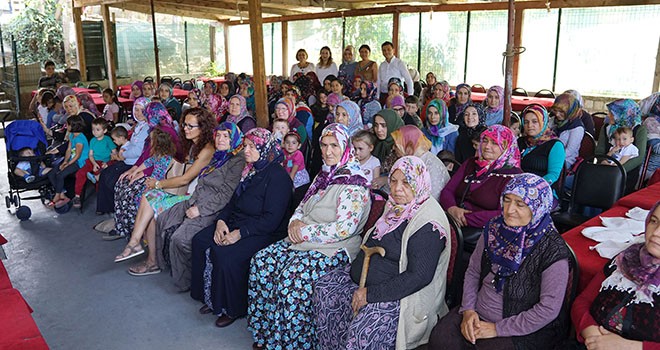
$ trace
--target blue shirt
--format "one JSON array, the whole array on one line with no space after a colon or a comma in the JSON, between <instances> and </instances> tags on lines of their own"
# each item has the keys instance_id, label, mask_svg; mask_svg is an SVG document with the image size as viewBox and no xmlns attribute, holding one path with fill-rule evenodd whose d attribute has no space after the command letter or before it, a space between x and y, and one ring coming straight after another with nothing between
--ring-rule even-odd
<instances>
[{"instance_id":1,"label":"blue shirt","mask_svg":"<svg viewBox=\"0 0 660 350\"><path fill-rule=\"evenodd\" d=\"M89 145L86 137L82 132L77 135L79 136L74 136L74 133L69 133L69 140L71 152L70 158L69 160L76 158L76 145L80 143L83 147L80 156L77 161L78 166L81 168L84 166L85 162L88 158Z\"/></svg>"},{"instance_id":2,"label":"blue shirt","mask_svg":"<svg viewBox=\"0 0 660 350\"><path fill-rule=\"evenodd\" d=\"M90 142L90 148L93 153L93 156L96 161L107 162L109 161L112 150L116 149L116 146L110 137L104 134L103 138L99 141L95 136Z\"/></svg>"}]
</instances>

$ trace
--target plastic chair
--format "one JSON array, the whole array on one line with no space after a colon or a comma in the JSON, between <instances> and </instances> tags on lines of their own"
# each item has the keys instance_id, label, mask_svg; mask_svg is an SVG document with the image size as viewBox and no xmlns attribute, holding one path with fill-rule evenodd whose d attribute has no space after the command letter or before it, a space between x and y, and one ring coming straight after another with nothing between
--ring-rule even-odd
<instances>
[{"instance_id":1,"label":"plastic chair","mask_svg":"<svg viewBox=\"0 0 660 350\"><path fill-rule=\"evenodd\" d=\"M371 189L371 206L368 218L363 229L361 236L365 237L364 236L375 224L382 214L384 210L386 202L387 202L388 196L384 191Z\"/></svg>"},{"instance_id":2,"label":"plastic chair","mask_svg":"<svg viewBox=\"0 0 660 350\"><path fill-rule=\"evenodd\" d=\"M195 85L194 84L191 80L186 80L188 81L183 82L182 87L183 90L190 91L194 88Z\"/></svg>"},{"instance_id":3,"label":"plastic chair","mask_svg":"<svg viewBox=\"0 0 660 350\"><path fill-rule=\"evenodd\" d=\"M168 84L172 85L173 77L169 76L162 76L160 80L160 84L164 83L168 83Z\"/></svg>"},{"instance_id":4,"label":"plastic chair","mask_svg":"<svg viewBox=\"0 0 660 350\"><path fill-rule=\"evenodd\" d=\"M517 87L513 89L512 94L514 96L522 96L527 97L529 96L527 92L524 88L518 87Z\"/></svg>"},{"instance_id":5,"label":"plastic chair","mask_svg":"<svg viewBox=\"0 0 660 350\"><path fill-rule=\"evenodd\" d=\"M594 138L590 133L585 131L580 145L579 152L578 156L586 161L590 161L594 158L595 154L596 142Z\"/></svg>"},{"instance_id":6,"label":"plastic chair","mask_svg":"<svg viewBox=\"0 0 660 350\"><path fill-rule=\"evenodd\" d=\"M591 218L586 216L581 213L583 207L591 207L606 210L612 207L618 199L622 197L625 192L627 175L625 170L621 164L613 158L608 156L594 156L594 162L589 162L585 161L580 164L575 175L567 212L559 213L553 216L553 220L558 228L565 228L559 232L564 232L569 229L580 225ZM599 164L599 160L612 160L616 166L605 165Z\"/></svg>"},{"instance_id":7,"label":"plastic chair","mask_svg":"<svg viewBox=\"0 0 660 350\"><path fill-rule=\"evenodd\" d=\"M99 92L100 93L102 93L102 87L97 83L91 83L86 87L89 89L93 89Z\"/></svg>"},{"instance_id":8,"label":"plastic chair","mask_svg":"<svg viewBox=\"0 0 660 350\"><path fill-rule=\"evenodd\" d=\"M181 84L182 84L182 80L178 77L175 77L171 82L172 85Z\"/></svg>"},{"instance_id":9,"label":"plastic chair","mask_svg":"<svg viewBox=\"0 0 660 350\"><path fill-rule=\"evenodd\" d=\"M548 89L541 89L543 90L539 90L534 96L534 97L549 98L556 98L555 93Z\"/></svg>"},{"instance_id":10,"label":"plastic chair","mask_svg":"<svg viewBox=\"0 0 660 350\"><path fill-rule=\"evenodd\" d=\"M153 77L149 76L148 76L144 78L143 81L143 82L147 83L145 82L154 82L154 81Z\"/></svg>"},{"instance_id":11,"label":"plastic chair","mask_svg":"<svg viewBox=\"0 0 660 350\"><path fill-rule=\"evenodd\" d=\"M463 263L463 236L460 228L454 219L449 214L445 213L450 224L451 246L450 256L447 271L445 300L449 309L460 304L462 297L462 288L465 270L466 268Z\"/></svg>"},{"instance_id":12,"label":"plastic chair","mask_svg":"<svg viewBox=\"0 0 660 350\"><path fill-rule=\"evenodd\" d=\"M591 114L594 123L595 129L595 134L594 136L596 141L598 141L602 127L606 124L606 121L608 117L608 113L602 112L598 112Z\"/></svg>"},{"instance_id":13,"label":"plastic chair","mask_svg":"<svg viewBox=\"0 0 660 350\"><path fill-rule=\"evenodd\" d=\"M471 88L471 92L486 93L487 91L485 87L483 85L479 84L473 84Z\"/></svg>"}]
</instances>

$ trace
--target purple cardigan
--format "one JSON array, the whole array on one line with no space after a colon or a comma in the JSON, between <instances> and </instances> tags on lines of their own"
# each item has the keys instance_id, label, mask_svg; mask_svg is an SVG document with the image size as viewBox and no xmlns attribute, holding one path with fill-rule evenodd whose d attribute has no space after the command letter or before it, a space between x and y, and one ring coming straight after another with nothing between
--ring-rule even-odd
<instances>
[{"instance_id":1,"label":"purple cardigan","mask_svg":"<svg viewBox=\"0 0 660 350\"><path fill-rule=\"evenodd\" d=\"M480 279L481 260L484 250L483 235L477 242L475 249L470 258L469 265L465 275L462 305L458 312L474 309L482 320L495 323L498 337L520 336L534 333L556 318L559 313L563 303L563 297L569 275L568 261L564 259L556 262L543 271L540 301L528 310L507 318L503 318L503 295L497 292L490 283L494 275L491 271L482 282ZM483 284L480 290L479 283Z\"/></svg>"},{"instance_id":2,"label":"purple cardigan","mask_svg":"<svg viewBox=\"0 0 660 350\"><path fill-rule=\"evenodd\" d=\"M473 227L483 228L488 221L501 213L500 196L506 184L513 175L523 173L519 168L509 168L505 169L499 169L490 173L486 179L478 182L471 182L469 190L465 197L464 204L464 208L473 212L465 214L468 226ZM440 194L440 203L444 210L457 206L468 184L464 180L466 176L472 174L476 171L475 158L473 157L466 160L452 177Z\"/></svg>"}]
</instances>

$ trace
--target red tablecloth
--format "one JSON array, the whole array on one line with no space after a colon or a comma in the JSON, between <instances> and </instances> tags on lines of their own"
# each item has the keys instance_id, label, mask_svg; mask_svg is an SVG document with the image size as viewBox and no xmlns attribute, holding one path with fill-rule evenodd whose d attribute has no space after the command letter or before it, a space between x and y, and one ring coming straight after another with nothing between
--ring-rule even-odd
<instances>
[{"instance_id":1,"label":"red tablecloth","mask_svg":"<svg viewBox=\"0 0 660 350\"><path fill-rule=\"evenodd\" d=\"M173 96L179 100L181 101L185 100L188 96L189 91L181 89L173 89ZM120 91L120 97L125 98L129 98L131 92L130 85L126 85L124 86L119 86L118 88Z\"/></svg>"},{"instance_id":2,"label":"red tablecloth","mask_svg":"<svg viewBox=\"0 0 660 350\"><path fill-rule=\"evenodd\" d=\"M621 206L625 206L631 208L636 207L640 207L647 210L651 208L654 204L660 200L660 183L656 183L638 191L632 193L620 199L616 204Z\"/></svg>"},{"instance_id":3,"label":"red tablecloth","mask_svg":"<svg viewBox=\"0 0 660 350\"><path fill-rule=\"evenodd\" d=\"M72 89L77 93L82 92L86 92L91 94L94 93L98 93L98 91L94 89L83 88L79 87L73 87ZM37 94L38 90L33 90L31 94L31 97L33 97Z\"/></svg>"},{"instance_id":4,"label":"red tablecloth","mask_svg":"<svg viewBox=\"0 0 660 350\"><path fill-rule=\"evenodd\" d=\"M90 94L97 108L101 113L106 104L104 100L102 94L94 93L96 94ZM133 101L127 98L119 97L118 96L118 100L125 110L132 110L133 102Z\"/></svg>"},{"instance_id":5,"label":"red tablecloth","mask_svg":"<svg viewBox=\"0 0 660 350\"><path fill-rule=\"evenodd\" d=\"M196 79L205 82L211 80L217 84L218 85L224 82L225 81L224 77L215 77L211 78L205 77L200 77Z\"/></svg>"},{"instance_id":6,"label":"red tablecloth","mask_svg":"<svg viewBox=\"0 0 660 350\"><path fill-rule=\"evenodd\" d=\"M542 105L547 108L551 107L554 103L554 99L550 98L532 97L516 96L512 96L511 99L512 109L515 111L521 111L528 105L533 103L537 103ZM471 95L471 99L475 102L483 102L486 98L486 93L472 92Z\"/></svg>"}]
</instances>

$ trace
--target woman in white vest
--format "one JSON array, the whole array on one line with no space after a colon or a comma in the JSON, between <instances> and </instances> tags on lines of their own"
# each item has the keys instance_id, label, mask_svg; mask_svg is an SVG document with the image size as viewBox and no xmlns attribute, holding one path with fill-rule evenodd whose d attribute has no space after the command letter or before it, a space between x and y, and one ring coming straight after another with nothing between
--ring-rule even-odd
<instances>
[{"instance_id":1,"label":"woman in white vest","mask_svg":"<svg viewBox=\"0 0 660 350\"><path fill-rule=\"evenodd\" d=\"M436 200L430 196L431 182L429 173L423 161L416 156L404 156L394 164L389 177L391 192L383 214L363 239L363 244L368 247L381 247L385 249L384 258L377 254L371 255L365 287L359 287L357 283L360 279L365 254L362 250L350 266L336 270L324 276L315 283L313 303L319 349L370 349L377 345L379 349L413 349L427 342L429 335L437 320L448 312L445 302L446 276L449 261L451 241L449 224L446 215Z\"/></svg>"}]
</instances>

